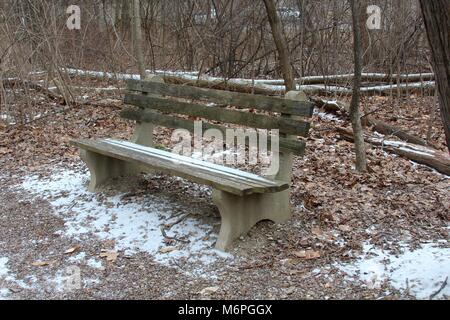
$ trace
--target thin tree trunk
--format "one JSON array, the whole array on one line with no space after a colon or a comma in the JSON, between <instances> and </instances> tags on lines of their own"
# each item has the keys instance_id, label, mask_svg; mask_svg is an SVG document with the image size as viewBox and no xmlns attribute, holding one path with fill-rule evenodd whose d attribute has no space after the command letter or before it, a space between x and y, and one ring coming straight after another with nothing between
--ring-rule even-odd
<instances>
[{"instance_id":1,"label":"thin tree trunk","mask_svg":"<svg viewBox=\"0 0 450 320\"><path fill-rule=\"evenodd\" d=\"M420 0L424 21L426 28L430 46L432 51L433 59L432 58L439 94L440 110L446 136L447 146L450 154L450 30L450 0Z\"/></svg>"},{"instance_id":2,"label":"thin tree trunk","mask_svg":"<svg viewBox=\"0 0 450 320\"><path fill-rule=\"evenodd\" d=\"M294 90L296 90L296 88L293 69L291 63L290 54L287 42L283 32L282 24L279 18L274 0L264 0L265 5L268 18L271 28L274 40L276 46L278 51L280 64L284 79L287 92Z\"/></svg>"},{"instance_id":3,"label":"thin tree trunk","mask_svg":"<svg viewBox=\"0 0 450 320\"><path fill-rule=\"evenodd\" d=\"M133 39L135 56L136 58L140 76L141 80L145 80L145 70L144 59L143 48L142 29L141 25L140 4L140 0L133 0Z\"/></svg>"},{"instance_id":4,"label":"thin tree trunk","mask_svg":"<svg viewBox=\"0 0 450 320\"><path fill-rule=\"evenodd\" d=\"M355 0L350 0L352 12L354 43L354 59L355 71L352 100L350 107L350 117L353 129L355 139L356 165L356 169L360 172L367 170L367 163L364 138L359 107L362 67L361 66L361 39L359 23L360 23L360 7Z\"/></svg>"},{"instance_id":5,"label":"thin tree trunk","mask_svg":"<svg viewBox=\"0 0 450 320\"><path fill-rule=\"evenodd\" d=\"M130 23L130 5L129 1L121 1L121 24L122 32L126 32L129 31Z\"/></svg>"}]
</instances>

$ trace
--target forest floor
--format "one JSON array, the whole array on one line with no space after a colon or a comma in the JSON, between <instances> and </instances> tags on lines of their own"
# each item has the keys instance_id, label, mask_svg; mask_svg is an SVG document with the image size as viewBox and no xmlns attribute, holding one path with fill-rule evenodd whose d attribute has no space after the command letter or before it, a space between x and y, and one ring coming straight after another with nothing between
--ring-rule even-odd
<instances>
[{"instance_id":1,"label":"forest floor","mask_svg":"<svg viewBox=\"0 0 450 320\"><path fill-rule=\"evenodd\" d=\"M368 146L369 172L361 175L354 171L352 144L340 139L334 127L350 127L344 120L316 111L305 157L295 161L292 195L293 218L287 224L260 223L247 235L236 241L227 254L213 250L220 222L217 210L211 202L211 189L172 177L143 175L133 180L124 178L96 195L85 191L89 175L76 150L69 143L70 139L100 137L131 138L134 125L119 118L120 103L107 103L103 106L78 105L59 112L63 107L39 93L31 93L37 118L27 125L0 124L0 299L323 299L449 299L450 287L446 280L450 273L449 221L450 217L450 178L429 168L388 153L378 147ZM387 97L371 97L364 100L365 112L377 110L375 116L425 138L430 117L429 110L435 99L412 96L405 100L392 100ZM120 99L120 93L112 91L107 93L85 93L85 100ZM444 151L443 131L436 119L432 143ZM79 85L105 87L119 84L97 80L76 79ZM158 127L156 137L160 144L170 141L170 131ZM161 226L177 221L163 236ZM26 103L16 97L15 104Z\"/></svg>"}]
</instances>

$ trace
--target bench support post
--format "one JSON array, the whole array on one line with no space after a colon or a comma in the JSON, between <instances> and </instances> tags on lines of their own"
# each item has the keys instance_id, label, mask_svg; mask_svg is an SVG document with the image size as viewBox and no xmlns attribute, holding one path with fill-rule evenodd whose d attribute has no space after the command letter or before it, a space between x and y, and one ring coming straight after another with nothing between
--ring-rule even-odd
<instances>
[{"instance_id":1,"label":"bench support post","mask_svg":"<svg viewBox=\"0 0 450 320\"><path fill-rule=\"evenodd\" d=\"M265 220L270 220L278 224L288 221L292 216L292 210L290 204L290 189L281 192L261 194L254 194L246 196L237 196L223 191L213 190L213 200L219 209L222 221L221 228L218 240L215 247L220 250L226 250L231 244L235 240L247 232L260 221ZM287 152L280 152L279 170L277 174L268 178L291 182L294 158L293 153ZM286 98L292 100L307 101L307 97L303 92L295 91L291 91L286 94ZM282 115L287 117L298 118L293 116ZM288 138L296 139L296 137L286 136Z\"/></svg>"},{"instance_id":2,"label":"bench support post","mask_svg":"<svg viewBox=\"0 0 450 320\"><path fill-rule=\"evenodd\" d=\"M218 190L213 190L213 200L220 212L222 222L218 240L216 244L217 249L225 251L232 243L235 240L249 231L255 225L260 221L265 220L270 220L276 223L282 223L286 221L290 218L291 214L289 199L289 191L285 192L260 194L254 194L246 196L239 196L226 192Z\"/></svg>"},{"instance_id":3,"label":"bench support post","mask_svg":"<svg viewBox=\"0 0 450 320\"><path fill-rule=\"evenodd\" d=\"M155 146L154 139L154 130L155 126L153 123L143 122L138 122L135 129L131 142L140 145L153 148ZM149 81L161 83L165 82L162 76L155 75L153 76L148 76L144 81ZM139 167L139 171L144 172L148 174L156 174L157 171L143 167ZM148 95L147 93L143 93L141 94Z\"/></svg>"},{"instance_id":4,"label":"bench support post","mask_svg":"<svg viewBox=\"0 0 450 320\"><path fill-rule=\"evenodd\" d=\"M151 123L138 123L135 130L132 140L133 143L148 147L154 147L153 136L153 131L155 126Z\"/></svg>"},{"instance_id":5,"label":"bench support post","mask_svg":"<svg viewBox=\"0 0 450 320\"><path fill-rule=\"evenodd\" d=\"M80 153L81 157L86 164L90 172L91 177L88 190L91 192L95 192L101 185L103 185L111 179L120 177L125 176L131 176L136 175L140 172L137 167L131 163L99 154L88 150L81 150Z\"/></svg>"},{"instance_id":6,"label":"bench support post","mask_svg":"<svg viewBox=\"0 0 450 320\"><path fill-rule=\"evenodd\" d=\"M148 147L154 147L154 143L153 139L154 135L153 133L155 126L153 123L142 123L138 122L131 142ZM153 82L164 83L164 78L161 76L154 75L156 76L151 76L146 78L145 81L149 81ZM145 93L141 94L149 95Z\"/></svg>"}]
</instances>

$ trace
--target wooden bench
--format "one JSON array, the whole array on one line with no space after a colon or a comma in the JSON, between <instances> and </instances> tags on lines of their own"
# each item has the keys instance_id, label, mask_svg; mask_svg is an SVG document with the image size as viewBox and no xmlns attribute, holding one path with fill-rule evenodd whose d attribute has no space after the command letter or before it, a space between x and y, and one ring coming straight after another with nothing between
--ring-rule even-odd
<instances>
[{"instance_id":1,"label":"wooden bench","mask_svg":"<svg viewBox=\"0 0 450 320\"><path fill-rule=\"evenodd\" d=\"M136 175L146 170L162 172L181 177L196 183L207 185L213 187L213 200L219 209L222 221L216 248L224 251L236 239L247 232L260 220L271 220L277 223L283 223L291 217L290 200L290 188L294 155L303 155L305 148L305 142L296 136L308 136L309 122L301 119L312 117L313 107L307 100L303 93L293 91L288 93L285 99L281 98L247 94L177 85L165 84L161 77L153 77L146 81L128 80L125 104L134 106L121 111L121 117L138 122L132 142L108 139L86 140L76 140L71 143L80 148L82 159L86 162L91 174L89 190L93 192L101 185L116 177ZM264 177L228 167L164 151L154 147L153 132L156 125L172 128L194 131L194 121L185 117L206 119L215 123L203 123L204 128L214 128L225 132L227 127L216 124L218 122L263 129L279 129L280 168L276 176ZM251 113L238 109L255 109L263 112ZM208 105L197 101L208 102Z\"/></svg>"}]
</instances>

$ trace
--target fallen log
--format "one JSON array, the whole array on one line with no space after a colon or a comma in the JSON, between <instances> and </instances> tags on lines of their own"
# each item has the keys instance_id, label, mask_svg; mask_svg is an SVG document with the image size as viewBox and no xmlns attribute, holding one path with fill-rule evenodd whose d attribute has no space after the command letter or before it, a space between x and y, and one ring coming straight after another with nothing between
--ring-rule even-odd
<instances>
[{"instance_id":1,"label":"fallen log","mask_svg":"<svg viewBox=\"0 0 450 320\"><path fill-rule=\"evenodd\" d=\"M362 73L362 82L391 82L396 83L400 80L400 83L407 82L420 82L433 81L435 77L434 73L399 74L371 73ZM105 78L118 80L135 79L139 79L140 75L134 74L117 73L109 72L84 70L71 68L61 68L62 71L71 75L84 76L98 78ZM307 76L300 79L296 79L297 84L306 85L323 84L332 82L349 81L353 79L354 75L350 73L348 74L317 76ZM194 80L199 77L199 72L171 71L158 70L154 72L148 70L145 72L149 75L155 74L157 75L183 77L187 79ZM257 84L274 85L279 86L284 85L284 79L231 79L249 84L253 83ZM219 79L220 78L208 77L206 74L199 78Z\"/></svg>"},{"instance_id":2,"label":"fallen log","mask_svg":"<svg viewBox=\"0 0 450 320\"><path fill-rule=\"evenodd\" d=\"M361 93L366 96L381 95L388 95L400 93L401 94L409 94L422 91L430 94L434 92L436 88L436 85L434 81L427 81L425 82L402 83L398 84L380 85L365 87L361 87Z\"/></svg>"},{"instance_id":3,"label":"fallen log","mask_svg":"<svg viewBox=\"0 0 450 320\"><path fill-rule=\"evenodd\" d=\"M165 82L171 84L177 84L193 86L203 88L223 90L245 93L250 93L273 96L274 95L281 95L285 93L285 87L272 86L263 84L255 83L254 87L249 83L238 81L219 79L218 78L212 79L206 79L202 78L198 79L194 79L177 76L164 76Z\"/></svg>"},{"instance_id":4,"label":"fallen log","mask_svg":"<svg viewBox=\"0 0 450 320\"><path fill-rule=\"evenodd\" d=\"M286 90L282 83L277 85L268 84L259 80L252 81L248 79L231 79L227 80L218 78L206 77L195 79L188 77L170 75L164 77L165 81L172 84L181 84L201 87L206 88L212 88L247 93L251 93L269 95L284 95ZM421 91L434 92L435 88L435 82L430 81L428 82L418 82L406 84L403 83L399 84L369 86L361 88L361 94L366 96L381 95L388 95L400 93L411 93ZM297 85L297 90L302 91L309 95L323 95L338 94L342 96L348 96L352 95L352 89L348 87L336 86L320 84L314 85Z\"/></svg>"},{"instance_id":5,"label":"fallen log","mask_svg":"<svg viewBox=\"0 0 450 320\"><path fill-rule=\"evenodd\" d=\"M418 145L427 147L428 146L435 148L435 146L421 138L416 136L409 133L405 130L391 125L385 122L367 117L363 117L365 121L364 121L368 126L372 126L374 131L387 136L395 136L406 142ZM344 117L348 118L348 112L349 108L348 104L342 102L336 101L331 101L322 99L315 97L310 97L310 100L315 104L317 108L321 108L326 112L335 114L339 114Z\"/></svg>"},{"instance_id":6,"label":"fallen log","mask_svg":"<svg viewBox=\"0 0 450 320\"><path fill-rule=\"evenodd\" d=\"M369 125L373 126L373 129L377 132L387 136L395 136L399 138L404 141L417 145L424 146L432 146L426 141L419 137L410 134L403 130L385 123L385 122L373 119L367 119Z\"/></svg>"},{"instance_id":7,"label":"fallen log","mask_svg":"<svg viewBox=\"0 0 450 320\"><path fill-rule=\"evenodd\" d=\"M400 83L409 82L417 82L432 81L436 78L433 73L403 74L400 75L396 74L391 75L382 73L362 73L362 82L383 82L387 83L391 82L396 83L400 80ZM343 82L345 81L350 82L353 78L355 74L343 74L339 75L313 76L307 76L296 80L296 83L302 85L308 85L319 84L332 83ZM276 80L256 80L260 83L271 85L283 85L285 81L278 79Z\"/></svg>"},{"instance_id":8,"label":"fallen log","mask_svg":"<svg viewBox=\"0 0 450 320\"><path fill-rule=\"evenodd\" d=\"M203 75L199 77L196 73L162 71L158 71L154 73L148 71L148 75L154 74L163 76L168 83L189 85L207 88L212 88L247 93L251 93L269 95L281 95L285 94L285 90L284 81L279 79L275 80L257 79L225 79ZM390 76L385 74L371 73L366 73L364 76L366 82L381 82L392 81L394 84L388 84L369 86L361 88L361 95L387 95L399 93L409 93L421 90L434 91L435 89L434 74L430 73L423 74L395 75ZM354 74L347 74L345 75L319 76L304 77L296 89L302 91L309 95L324 95L337 94L347 96L352 95L352 88L333 85L325 85L324 82L329 82L345 80L351 80ZM82 76L96 78L103 78L119 80L134 79L139 79L140 75L92 71L88 71L66 68L61 69L71 75ZM396 84L399 79L401 83ZM402 83L406 81L411 83Z\"/></svg>"},{"instance_id":9,"label":"fallen log","mask_svg":"<svg viewBox=\"0 0 450 320\"><path fill-rule=\"evenodd\" d=\"M404 142L387 140L365 134L364 138L366 142L376 146L382 147L385 150L417 163L425 165L434 169L443 174L450 176L450 156L446 153L430 147L426 147ZM343 139L352 142L354 141L354 137L352 131L338 126L337 131Z\"/></svg>"}]
</instances>

